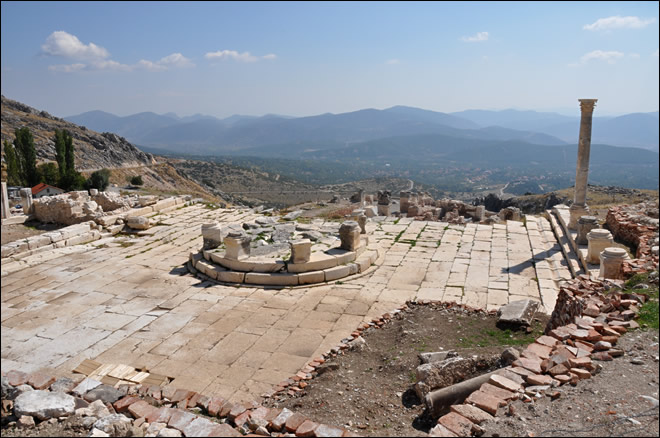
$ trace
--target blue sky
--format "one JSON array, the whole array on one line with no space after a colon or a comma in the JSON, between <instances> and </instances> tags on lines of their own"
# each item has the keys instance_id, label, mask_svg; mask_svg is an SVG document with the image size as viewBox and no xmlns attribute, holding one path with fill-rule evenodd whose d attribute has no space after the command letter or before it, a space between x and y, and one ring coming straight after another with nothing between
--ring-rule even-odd
<instances>
[{"instance_id":1,"label":"blue sky","mask_svg":"<svg viewBox=\"0 0 660 438\"><path fill-rule=\"evenodd\" d=\"M1 37L2 94L61 117L98 109L121 115L147 111L185 115L200 113L223 117L235 114L261 115L271 113L299 116L406 105L445 112L473 109L515 109L559 110L568 114L579 114L578 98L599 98L596 116L659 110L658 2L408 2L404 3L202 2L2 2Z\"/></svg>"}]
</instances>

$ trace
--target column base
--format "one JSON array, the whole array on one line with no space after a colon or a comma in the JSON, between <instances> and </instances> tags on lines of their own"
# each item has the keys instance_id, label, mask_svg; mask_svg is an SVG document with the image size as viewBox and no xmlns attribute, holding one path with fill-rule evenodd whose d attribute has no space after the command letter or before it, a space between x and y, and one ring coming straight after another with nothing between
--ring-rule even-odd
<instances>
[{"instance_id":1,"label":"column base","mask_svg":"<svg viewBox=\"0 0 660 438\"><path fill-rule=\"evenodd\" d=\"M568 226L569 230L573 230L576 231L578 227L578 219L582 216L589 215L590 213L589 207L585 204L581 205L574 204L569 207L570 217Z\"/></svg>"}]
</instances>

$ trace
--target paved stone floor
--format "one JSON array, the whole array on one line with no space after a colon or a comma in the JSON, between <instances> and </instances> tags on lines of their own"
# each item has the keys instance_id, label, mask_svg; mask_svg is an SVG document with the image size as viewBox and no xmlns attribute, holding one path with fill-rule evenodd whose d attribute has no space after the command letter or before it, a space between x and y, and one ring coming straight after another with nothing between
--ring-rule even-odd
<instances>
[{"instance_id":1,"label":"paved stone floor","mask_svg":"<svg viewBox=\"0 0 660 438\"><path fill-rule=\"evenodd\" d=\"M361 323L388 312L410 299L455 301L478 307L496 308L513 300L528 298L540 300L548 313L553 309L560 280L571 276L549 223L544 218L527 216L524 223L510 221L505 225L455 225L390 218L380 223L369 222L367 229L384 250L373 271L356 279L306 288L269 289L217 285L194 278L182 266L201 246L200 225L216 220L224 223L250 221L257 216L247 211L211 210L196 204L159 217L160 224L138 239L120 237L31 257L31 266L3 276L1 289L2 369L31 371L43 368L55 369L61 375L69 372L85 359L147 367L153 372L174 377L173 386L242 401L255 399L281 381L296 373L305 363L338 344Z\"/></svg>"}]
</instances>

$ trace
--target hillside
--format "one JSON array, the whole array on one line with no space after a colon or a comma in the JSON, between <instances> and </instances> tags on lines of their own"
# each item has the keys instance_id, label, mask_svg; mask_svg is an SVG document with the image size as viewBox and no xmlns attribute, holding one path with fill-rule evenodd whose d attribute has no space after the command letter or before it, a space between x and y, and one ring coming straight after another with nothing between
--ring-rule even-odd
<instances>
[{"instance_id":1,"label":"hillside","mask_svg":"<svg viewBox=\"0 0 660 438\"><path fill-rule=\"evenodd\" d=\"M41 161L55 161L55 151L53 139L55 129L66 129L72 134L75 151L76 166L79 171L92 171L102 168L129 167L156 164L153 155L143 152L135 147L125 139L115 134L109 132L99 133L76 125L21 103L1 96L1 139L13 142L15 129L27 126L34 137L37 157Z\"/></svg>"}]
</instances>

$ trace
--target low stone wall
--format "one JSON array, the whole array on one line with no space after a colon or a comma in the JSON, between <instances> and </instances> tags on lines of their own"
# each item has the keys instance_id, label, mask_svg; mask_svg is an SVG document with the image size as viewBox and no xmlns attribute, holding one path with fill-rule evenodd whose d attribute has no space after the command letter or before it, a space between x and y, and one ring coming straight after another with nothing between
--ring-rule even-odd
<instances>
[{"instance_id":1,"label":"low stone wall","mask_svg":"<svg viewBox=\"0 0 660 438\"><path fill-rule=\"evenodd\" d=\"M1 258L18 257L33 254L35 250L46 250L50 248L58 248L90 242L101 238L101 233L98 229L95 221L88 221L83 223L72 225L56 230L6 244L1 247Z\"/></svg>"},{"instance_id":2,"label":"low stone wall","mask_svg":"<svg viewBox=\"0 0 660 438\"><path fill-rule=\"evenodd\" d=\"M646 272L657 268L659 260L658 253L653 253L652 248L658 246L658 204L649 202L637 204L632 206L626 205L609 208L606 218L606 226L612 233L615 239L622 241L636 248L635 259L624 262L624 275L629 276L636 272Z\"/></svg>"}]
</instances>

